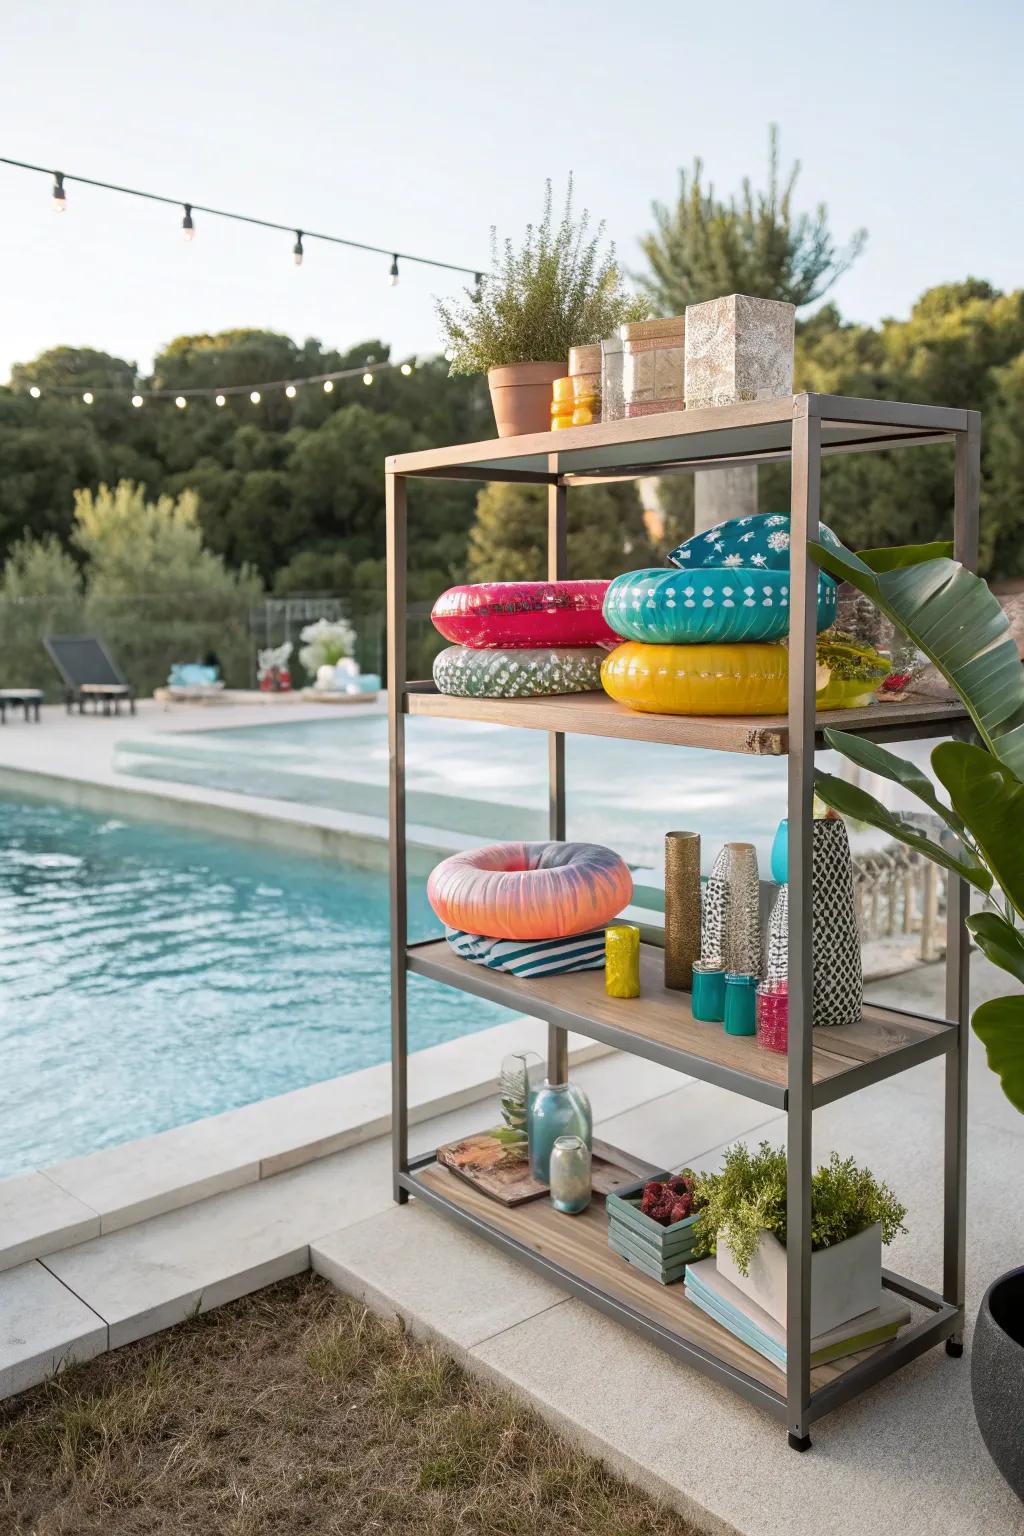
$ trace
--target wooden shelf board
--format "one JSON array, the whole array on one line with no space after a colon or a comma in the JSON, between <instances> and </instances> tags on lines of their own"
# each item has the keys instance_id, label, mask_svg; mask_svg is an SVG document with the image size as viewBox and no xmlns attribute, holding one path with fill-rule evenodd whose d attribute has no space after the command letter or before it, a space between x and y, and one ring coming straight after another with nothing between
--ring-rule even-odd
<instances>
[{"instance_id":1,"label":"wooden shelf board","mask_svg":"<svg viewBox=\"0 0 1024 1536\"><path fill-rule=\"evenodd\" d=\"M727 1035L720 1024L702 1022L692 1017L690 994L666 989L663 983L664 951L650 945L641 945L641 997L627 1000L608 997L602 970L523 979L458 958L444 939L410 947L407 962L413 971L489 999L517 1012L554 1022L725 1087L778 1108L787 1106L787 1057L760 1049L754 1037ZM823 1084L881 1058L897 1058L902 1051L953 1033L944 1022L919 1019L869 1004L859 1024L816 1031L812 1067L813 1084Z\"/></svg>"},{"instance_id":2,"label":"wooden shelf board","mask_svg":"<svg viewBox=\"0 0 1024 1536\"><path fill-rule=\"evenodd\" d=\"M573 1218L557 1212L547 1199L538 1199L516 1207L504 1207L435 1163L415 1173L413 1181L501 1235L508 1236L564 1271L682 1339L706 1351L783 1397L786 1389L785 1374L686 1299L682 1282L665 1286L638 1271L608 1247L604 1200L596 1196L587 1211ZM811 1374L812 1391L829 1384L876 1352L869 1349L817 1368Z\"/></svg>"},{"instance_id":3,"label":"wooden shelf board","mask_svg":"<svg viewBox=\"0 0 1024 1536\"><path fill-rule=\"evenodd\" d=\"M656 473L659 468L696 467L709 461L769 460L787 457L791 450L793 421L805 411L822 419L822 453L869 451L900 445L948 441L953 432L966 430L968 412L947 408L810 394L703 409L668 413L574 428L452 446L388 457L385 469L401 475L512 478L538 481L599 475L626 477Z\"/></svg>"},{"instance_id":4,"label":"wooden shelf board","mask_svg":"<svg viewBox=\"0 0 1024 1536\"><path fill-rule=\"evenodd\" d=\"M430 683L410 684L405 696L406 713L418 717L460 719L530 729L644 741L763 756L787 754L789 730L786 716L737 716L705 717L651 714L631 710L600 691L520 699L467 698L438 693ZM927 700L875 705L857 709L818 711L816 722L819 733L827 727L868 735L895 738L945 734L952 725L966 717L960 702Z\"/></svg>"}]
</instances>

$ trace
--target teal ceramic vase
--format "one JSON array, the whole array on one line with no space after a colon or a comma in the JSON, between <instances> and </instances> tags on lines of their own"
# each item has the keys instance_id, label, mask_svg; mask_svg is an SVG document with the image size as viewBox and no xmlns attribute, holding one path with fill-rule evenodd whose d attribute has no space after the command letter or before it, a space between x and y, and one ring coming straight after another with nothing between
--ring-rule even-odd
<instances>
[{"instance_id":1,"label":"teal ceramic vase","mask_svg":"<svg viewBox=\"0 0 1024 1536\"><path fill-rule=\"evenodd\" d=\"M560 1137L577 1136L589 1149L592 1145L592 1111L588 1097L582 1089L572 1083L554 1084L546 1082L530 1096L528 1111L528 1138L530 1171L533 1178L545 1184L550 1183L550 1160L554 1143Z\"/></svg>"},{"instance_id":2,"label":"teal ceramic vase","mask_svg":"<svg viewBox=\"0 0 1024 1536\"><path fill-rule=\"evenodd\" d=\"M788 818L780 821L775 834L771 850L770 868L773 881L780 885L788 884Z\"/></svg>"}]
</instances>

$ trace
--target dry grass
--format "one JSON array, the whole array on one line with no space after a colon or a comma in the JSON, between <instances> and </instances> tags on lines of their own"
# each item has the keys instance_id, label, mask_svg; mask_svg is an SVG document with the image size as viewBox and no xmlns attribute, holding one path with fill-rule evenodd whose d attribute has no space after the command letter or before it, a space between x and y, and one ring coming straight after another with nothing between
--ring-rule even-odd
<instances>
[{"instance_id":1,"label":"dry grass","mask_svg":"<svg viewBox=\"0 0 1024 1536\"><path fill-rule=\"evenodd\" d=\"M525 1536L693 1536L689 1524L614 1478L600 1463L579 1453L521 1405L466 1376L448 1357L410 1340L399 1325L380 1321L311 1275L277 1286L67 1373L0 1408L0 1530L7 1536L347 1536Z\"/></svg>"}]
</instances>

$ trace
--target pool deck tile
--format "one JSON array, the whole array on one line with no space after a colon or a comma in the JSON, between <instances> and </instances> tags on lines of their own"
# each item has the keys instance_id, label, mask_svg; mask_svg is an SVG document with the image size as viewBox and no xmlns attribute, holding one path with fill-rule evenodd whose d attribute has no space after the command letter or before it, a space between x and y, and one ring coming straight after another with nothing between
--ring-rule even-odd
<instances>
[{"instance_id":1,"label":"pool deck tile","mask_svg":"<svg viewBox=\"0 0 1024 1536\"><path fill-rule=\"evenodd\" d=\"M564 1302L564 1292L506 1257L485 1241L454 1232L448 1223L439 1222L429 1210L414 1204L406 1207L393 1206L387 1211L310 1244L311 1267L379 1313L404 1316L418 1334L433 1336L442 1328L448 1347L461 1357L466 1351L527 1318ZM442 1287L435 1282L439 1275L446 1277Z\"/></svg>"},{"instance_id":2,"label":"pool deck tile","mask_svg":"<svg viewBox=\"0 0 1024 1536\"><path fill-rule=\"evenodd\" d=\"M197 1310L205 1311L308 1268L310 1239L389 1207L391 1200L390 1172L384 1143L377 1142L312 1163L274 1178L216 1195L198 1204L101 1237L46 1259L46 1269L85 1301L108 1324L111 1349L177 1323Z\"/></svg>"},{"instance_id":3,"label":"pool deck tile","mask_svg":"<svg viewBox=\"0 0 1024 1536\"><path fill-rule=\"evenodd\" d=\"M100 1216L94 1209L39 1172L29 1172L0 1181L0 1271L5 1271L43 1254L80 1243L100 1233Z\"/></svg>"},{"instance_id":4,"label":"pool deck tile","mask_svg":"<svg viewBox=\"0 0 1024 1536\"><path fill-rule=\"evenodd\" d=\"M46 1378L73 1360L86 1361L108 1349L108 1331L104 1320L38 1262L32 1261L0 1273L0 1397L10 1396Z\"/></svg>"},{"instance_id":5,"label":"pool deck tile","mask_svg":"<svg viewBox=\"0 0 1024 1536\"><path fill-rule=\"evenodd\" d=\"M18 1252L11 1262L56 1251L100 1232L106 1234L303 1165L383 1135L390 1127L390 1066L384 1063L132 1142L61 1163L45 1170L45 1177L69 1205L86 1211L99 1225L65 1240L55 1226L59 1240L48 1246L42 1217L33 1230L35 1244L32 1254ZM410 1067L410 1119L412 1124L493 1096L501 1056L514 1049L544 1050L546 1026L536 1020L518 1018L413 1054ZM608 1054L608 1048L571 1035L570 1058L575 1066ZM6 1223L0 1219L0 1269L4 1266ZM4 1210L4 1191L23 1177L0 1182L0 1217ZM44 1174L28 1174L26 1180L40 1180Z\"/></svg>"}]
</instances>

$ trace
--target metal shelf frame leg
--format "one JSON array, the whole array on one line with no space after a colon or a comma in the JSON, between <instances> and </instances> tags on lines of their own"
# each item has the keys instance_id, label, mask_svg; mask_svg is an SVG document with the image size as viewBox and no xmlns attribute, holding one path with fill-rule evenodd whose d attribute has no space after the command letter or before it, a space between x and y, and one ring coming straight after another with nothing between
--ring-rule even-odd
<instances>
[{"instance_id":1,"label":"metal shelf frame leg","mask_svg":"<svg viewBox=\"0 0 1024 1536\"><path fill-rule=\"evenodd\" d=\"M562 482L548 485L547 580L554 581L565 579L567 567L567 488ZM560 732L549 732L548 737L549 839L562 842L566 836L566 798L565 735ZM565 1029L555 1025L548 1025L547 1076L551 1083L564 1083L568 1081L568 1035ZM550 455L549 463L550 472L557 475L557 455Z\"/></svg>"},{"instance_id":2,"label":"metal shelf frame leg","mask_svg":"<svg viewBox=\"0 0 1024 1536\"><path fill-rule=\"evenodd\" d=\"M386 473L386 552L389 577L387 596L387 664L389 768L389 894L391 937L391 1059L393 1199L399 1204L407 1203L409 1195L400 1178L408 1173L407 980L406 954L408 941L406 833L405 716L402 703L407 677L407 628L406 605L407 573L407 488L405 478Z\"/></svg>"}]
</instances>

